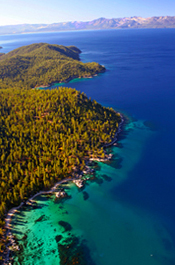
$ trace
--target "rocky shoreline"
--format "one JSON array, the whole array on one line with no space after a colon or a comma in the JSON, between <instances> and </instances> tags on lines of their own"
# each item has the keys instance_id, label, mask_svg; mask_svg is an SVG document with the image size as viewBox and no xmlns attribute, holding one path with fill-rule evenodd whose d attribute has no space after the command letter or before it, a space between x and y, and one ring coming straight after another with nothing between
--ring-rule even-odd
<instances>
[{"instance_id":1,"label":"rocky shoreline","mask_svg":"<svg viewBox=\"0 0 175 265\"><path fill-rule=\"evenodd\" d=\"M6 218L5 221L6 222L5 227L7 229L6 238L8 238L9 242L6 246L7 248L7 252L5 260L4 265L11 265L13 262L13 258L10 258L10 251L20 251L20 249L15 239L15 238L11 232L11 220L13 216L21 207L26 206L34 206L36 203L34 199L36 197L40 195L51 194L55 193L55 198L58 199L64 198L68 196L66 192L62 188L57 191L58 186L66 182L71 182L71 181L79 188L83 188L84 186L85 180L81 179L84 174L93 174L95 170L90 168L86 165L84 170L80 173L79 174L75 174L74 178L69 178L62 180L58 182L48 191L41 191L36 194L30 198L25 202L23 202L17 207L12 208L8 213ZM86 178L87 181L90 178Z\"/></svg>"},{"instance_id":2,"label":"rocky shoreline","mask_svg":"<svg viewBox=\"0 0 175 265\"><path fill-rule=\"evenodd\" d=\"M5 220L5 227L7 231L6 234L6 238L8 238L9 242L6 246L7 250L6 252L4 265L11 265L13 262L13 258L10 258L10 251L20 251L19 247L16 242L15 237L12 235L11 230L11 220L13 215L22 207L26 205L31 205L35 204L34 198L40 195L48 194L52 194L55 192L56 199L57 198L62 198L67 196L67 194L61 189L57 191L58 186L66 182L70 182L71 180L79 189L83 188L85 180L82 179L83 175L92 174L94 173L94 169L92 169L88 166L90 161L105 162L111 160L113 155L111 154L107 154L107 152L105 152L105 157L103 158L98 157L94 158L89 158L87 162L86 160L86 165L84 170L82 172L78 173L73 172L73 178L67 178L62 180L58 182L48 191L41 191L36 194L30 198L25 202L23 202L18 206L13 208L8 212L6 217ZM117 130L114 137L111 141L110 143L104 145L103 148L106 148L116 143L118 134L121 132L121 129L124 122L124 117L120 114L121 118L121 122L120 122ZM87 181L90 178L86 178Z\"/></svg>"},{"instance_id":3,"label":"rocky shoreline","mask_svg":"<svg viewBox=\"0 0 175 265\"><path fill-rule=\"evenodd\" d=\"M33 89L37 89L41 88L45 89L43 88L48 88L53 86L57 83L68 83L73 80L77 78L81 79L84 78L92 78L96 76L98 76L98 74L103 73L106 71L106 68L102 65L104 67L101 71L97 71L95 74L86 76L86 75L81 77L77 76L73 76L66 79L62 81L56 81L53 83L51 83L47 85L41 85L33 88Z\"/></svg>"}]
</instances>

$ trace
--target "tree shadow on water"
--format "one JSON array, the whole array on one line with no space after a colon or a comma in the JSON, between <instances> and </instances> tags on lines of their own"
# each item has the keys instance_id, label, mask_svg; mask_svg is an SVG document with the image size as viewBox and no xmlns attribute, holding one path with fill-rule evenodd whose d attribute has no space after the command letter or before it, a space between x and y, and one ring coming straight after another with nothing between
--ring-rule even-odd
<instances>
[{"instance_id":1,"label":"tree shadow on water","mask_svg":"<svg viewBox=\"0 0 175 265\"><path fill-rule=\"evenodd\" d=\"M112 181L112 178L105 174L103 174L102 177L104 180L109 182Z\"/></svg>"},{"instance_id":2,"label":"tree shadow on water","mask_svg":"<svg viewBox=\"0 0 175 265\"><path fill-rule=\"evenodd\" d=\"M11 233L12 231L12 234L22 235L23 233L16 229L12 229ZM20 225L21 225L21 224L20 223Z\"/></svg>"},{"instance_id":3,"label":"tree shadow on water","mask_svg":"<svg viewBox=\"0 0 175 265\"><path fill-rule=\"evenodd\" d=\"M117 169L121 169L122 168L122 164L123 158L114 158L117 156L113 156L115 157L111 160L105 163L107 164L111 167Z\"/></svg>"}]
</instances>

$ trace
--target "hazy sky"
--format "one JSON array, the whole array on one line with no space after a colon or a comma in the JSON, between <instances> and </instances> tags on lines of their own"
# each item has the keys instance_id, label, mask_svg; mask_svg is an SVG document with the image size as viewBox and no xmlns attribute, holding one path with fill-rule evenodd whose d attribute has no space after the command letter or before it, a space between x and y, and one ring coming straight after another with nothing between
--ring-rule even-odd
<instances>
[{"instance_id":1,"label":"hazy sky","mask_svg":"<svg viewBox=\"0 0 175 265\"><path fill-rule=\"evenodd\" d=\"M155 16L167 16L165 15L174 16L175 14L175 0L89 0L85 1L81 0L0 0L0 25L7 25L28 23L32 24L41 23L50 23L59 22L76 21L87 21L95 19L100 17L111 18L123 17L138 16L146 17Z\"/></svg>"}]
</instances>

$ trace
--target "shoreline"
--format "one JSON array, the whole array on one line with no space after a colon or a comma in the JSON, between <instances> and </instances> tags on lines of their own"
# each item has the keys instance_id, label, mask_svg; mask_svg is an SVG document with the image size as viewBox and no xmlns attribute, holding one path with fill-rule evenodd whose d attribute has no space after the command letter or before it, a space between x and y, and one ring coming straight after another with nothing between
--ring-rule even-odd
<instances>
[{"instance_id":1,"label":"shoreline","mask_svg":"<svg viewBox=\"0 0 175 265\"><path fill-rule=\"evenodd\" d=\"M40 191L32 196L33 197L28 198L26 202L21 202L21 204L16 207L14 207L8 211L8 212L5 219L5 229L7 230L6 234L6 238L9 237L9 241L7 245L6 244L7 253L5 254L5 258L4 265L9 265L13 264L9 261L9 257L11 249L9 247L11 246L19 250L18 245L15 244L14 240L14 236L12 235L11 228L11 223L13 215L23 206L26 205L31 205L33 199L38 196L43 194L51 194L55 192L59 185L60 185L65 182L73 182L77 180L82 180L83 172L84 170L77 175L79 176L75 175L77 176L73 178L68 178L61 180L54 185L50 190L46 191ZM118 135L122 130L122 124L123 126L125 120L122 114L118 112L119 113L121 118L121 122L119 124L116 132L113 139L111 139L111 142L107 144L104 145L103 148L106 148L112 145L117 141L117 137ZM88 165L90 161L104 162L108 161L112 159L112 154L110 154L106 156L108 157L102 158L89 158L86 162L86 168L89 168ZM88 173L83 173L86 174Z\"/></svg>"},{"instance_id":2,"label":"shoreline","mask_svg":"<svg viewBox=\"0 0 175 265\"><path fill-rule=\"evenodd\" d=\"M27 206L32 205L34 198L40 195L48 194L52 194L55 192L59 185L60 185L65 182L72 181L73 183L73 180L77 180L80 178L76 177L78 178L67 178L60 181L55 184L50 190L46 191L41 191L37 193L31 197L25 202L23 202L18 206L11 209L10 210L7 214L7 216L5 219L5 229L7 229L6 236L6 238L9 237L9 242L7 246L6 244L7 252L5 260L4 265L11 265L11 263L9 260L9 256L11 249L8 247L12 246L14 249L19 250L18 244L17 246L14 241L14 237L11 231L11 223L13 215L23 206L25 205Z\"/></svg>"},{"instance_id":3,"label":"shoreline","mask_svg":"<svg viewBox=\"0 0 175 265\"><path fill-rule=\"evenodd\" d=\"M99 72L97 72L92 75L79 77L80 76L73 76L66 79L62 81L56 81L51 83L47 85L43 85L31 88L34 89L49 88L53 86L55 85L53 84L60 84L65 83L65 84L70 82L71 81L75 79L84 79L82 78L88 79L92 78L96 76L99 76L97 75L105 72L106 72L106 68L103 66L105 65L101 65L104 67L104 69L103 69Z\"/></svg>"}]
</instances>

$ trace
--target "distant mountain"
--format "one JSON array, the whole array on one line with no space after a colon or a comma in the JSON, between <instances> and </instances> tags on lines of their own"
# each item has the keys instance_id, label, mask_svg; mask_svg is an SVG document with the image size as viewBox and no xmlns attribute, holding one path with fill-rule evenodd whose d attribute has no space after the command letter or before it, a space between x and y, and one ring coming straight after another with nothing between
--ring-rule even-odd
<instances>
[{"instance_id":1,"label":"distant mountain","mask_svg":"<svg viewBox=\"0 0 175 265\"><path fill-rule=\"evenodd\" d=\"M175 28L175 16L160 16L158 17L151 17L147 18L137 17L113 18L111 19L101 18L86 22L77 21L69 22L65 22L49 24L27 24L7 26L0 26L0 35L7 34L15 34L35 32L51 32L60 31L81 30L85 30L106 29L129 28Z\"/></svg>"}]
</instances>

